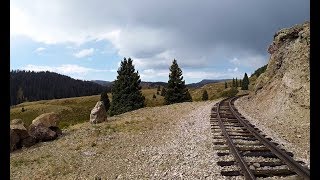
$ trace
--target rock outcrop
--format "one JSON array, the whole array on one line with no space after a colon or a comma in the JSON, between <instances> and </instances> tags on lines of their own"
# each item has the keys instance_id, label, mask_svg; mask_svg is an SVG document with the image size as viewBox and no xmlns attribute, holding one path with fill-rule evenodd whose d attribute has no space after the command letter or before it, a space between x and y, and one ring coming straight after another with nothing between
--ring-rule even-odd
<instances>
[{"instance_id":1,"label":"rock outcrop","mask_svg":"<svg viewBox=\"0 0 320 180\"><path fill-rule=\"evenodd\" d=\"M107 116L106 111L104 106L103 101L98 101L95 106L91 111L90 118L90 122L94 124L102 122L107 120Z\"/></svg>"},{"instance_id":2,"label":"rock outcrop","mask_svg":"<svg viewBox=\"0 0 320 180\"><path fill-rule=\"evenodd\" d=\"M310 22L305 23L294 26L290 28L286 28L279 31L274 35L273 43L269 46L268 50L270 57L266 71L259 76L255 84L254 91L247 97L240 98L238 105L244 109L246 113L260 118L262 123L281 135L283 139L287 140L292 143L304 148L309 152L310 128L310 71L309 67L310 57Z\"/></svg>"}]
</instances>

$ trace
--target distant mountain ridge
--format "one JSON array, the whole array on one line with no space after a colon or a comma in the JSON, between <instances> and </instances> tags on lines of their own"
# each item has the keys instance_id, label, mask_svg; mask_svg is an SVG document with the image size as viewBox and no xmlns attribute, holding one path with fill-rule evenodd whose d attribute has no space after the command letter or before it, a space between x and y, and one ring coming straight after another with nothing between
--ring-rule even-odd
<instances>
[{"instance_id":1,"label":"distant mountain ridge","mask_svg":"<svg viewBox=\"0 0 320 180\"><path fill-rule=\"evenodd\" d=\"M112 82L108 81L100 80L94 80L90 81L93 82L99 84L103 86L108 86L112 85L113 81Z\"/></svg>"},{"instance_id":2,"label":"distant mountain ridge","mask_svg":"<svg viewBox=\"0 0 320 180\"><path fill-rule=\"evenodd\" d=\"M232 79L204 79L200 81L201 82L187 84L186 86L190 88L198 88L203 86L207 84L221 82L228 81ZM167 82L159 82L161 81L155 82L141 81L140 85L144 88L154 88L160 86L166 87L167 86ZM92 82L99 84L103 86L105 86L109 87L113 84L113 80L112 82L108 81L100 80L92 80Z\"/></svg>"},{"instance_id":3,"label":"distant mountain ridge","mask_svg":"<svg viewBox=\"0 0 320 180\"><path fill-rule=\"evenodd\" d=\"M209 79L203 79L202 81L195 83L187 84L187 87L198 88L203 86L207 84L222 82L231 80L229 79L215 79L217 80Z\"/></svg>"}]
</instances>

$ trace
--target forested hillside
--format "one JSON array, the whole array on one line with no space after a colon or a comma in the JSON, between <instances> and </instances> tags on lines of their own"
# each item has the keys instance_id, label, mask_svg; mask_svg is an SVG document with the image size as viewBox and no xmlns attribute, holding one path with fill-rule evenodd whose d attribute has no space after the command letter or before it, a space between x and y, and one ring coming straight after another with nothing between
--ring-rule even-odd
<instances>
[{"instance_id":1,"label":"forested hillside","mask_svg":"<svg viewBox=\"0 0 320 180\"><path fill-rule=\"evenodd\" d=\"M76 80L71 78L67 76L48 71L44 72L22 71L18 70L10 71L10 104L13 105L18 104L25 101L30 101L45 100L62 98L84 96L93 95L101 93L103 91L104 87L96 83L88 81Z\"/></svg>"}]
</instances>

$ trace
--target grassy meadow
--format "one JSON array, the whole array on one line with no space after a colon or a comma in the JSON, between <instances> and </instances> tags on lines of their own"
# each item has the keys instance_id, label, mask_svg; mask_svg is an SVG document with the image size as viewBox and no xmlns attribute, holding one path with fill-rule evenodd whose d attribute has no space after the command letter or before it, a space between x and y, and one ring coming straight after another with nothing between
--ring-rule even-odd
<instances>
[{"instance_id":1,"label":"grassy meadow","mask_svg":"<svg viewBox=\"0 0 320 180\"><path fill-rule=\"evenodd\" d=\"M22 119L27 126L31 125L32 120L43 113L54 112L58 113L61 119L59 125L61 129L66 128L72 125L84 122L89 121L90 112L95 105L100 99L100 95L94 95L92 96L88 96L69 98L49 100L44 100L31 102L27 102L19 104L10 108L10 120L19 118ZM225 90L224 86L224 82L218 83L208 84L200 88L190 89L190 93L194 101L201 101L203 91L205 88L208 92L210 100L216 99L221 97L221 93ZM146 107L150 107L161 106L164 104L164 97L157 95L157 88L146 88L141 90L146 99L145 100ZM111 94L108 94L110 101L112 101ZM228 82L228 86L230 86L232 82ZM152 98L154 94L157 98ZM23 112L22 107L24 110Z\"/></svg>"}]
</instances>

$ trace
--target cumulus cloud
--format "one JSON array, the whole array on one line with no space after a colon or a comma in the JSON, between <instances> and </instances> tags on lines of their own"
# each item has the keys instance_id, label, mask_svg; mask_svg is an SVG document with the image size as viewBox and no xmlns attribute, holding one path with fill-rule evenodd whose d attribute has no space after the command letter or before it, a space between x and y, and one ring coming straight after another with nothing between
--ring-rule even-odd
<instances>
[{"instance_id":1,"label":"cumulus cloud","mask_svg":"<svg viewBox=\"0 0 320 180\"><path fill-rule=\"evenodd\" d=\"M92 55L94 52L94 48L89 48L91 49L84 49L77 52L73 54L75 57L80 58L86 57Z\"/></svg>"}]
</instances>

